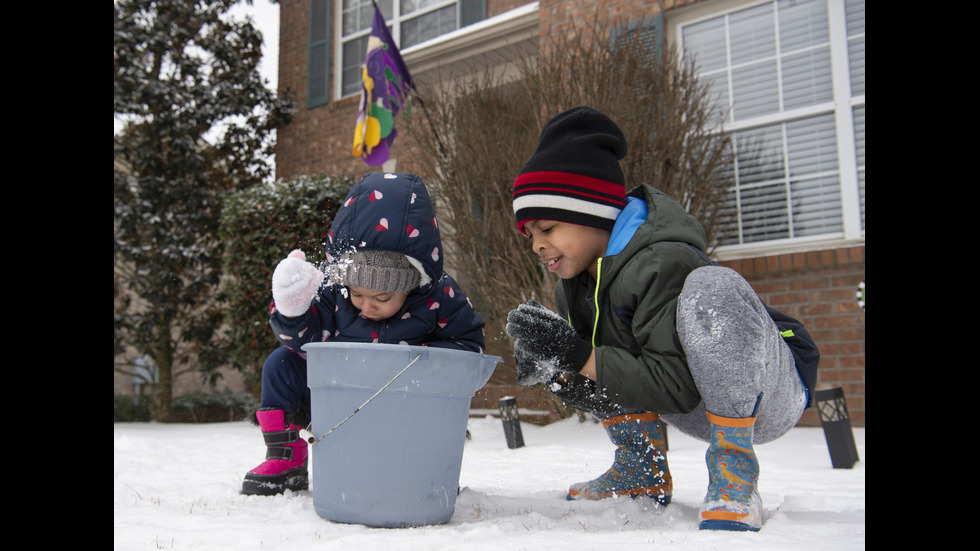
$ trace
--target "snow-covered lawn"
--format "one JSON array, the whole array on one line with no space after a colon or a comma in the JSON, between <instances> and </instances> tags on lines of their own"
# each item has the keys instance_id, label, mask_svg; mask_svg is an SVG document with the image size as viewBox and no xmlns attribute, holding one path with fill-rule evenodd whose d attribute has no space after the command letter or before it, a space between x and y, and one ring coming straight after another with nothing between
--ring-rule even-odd
<instances>
[{"instance_id":1,"label":"snow-covered lawn","mask_svg":"<svg viewBox=\"0 0 980 551\"><path fill-rule=\"evenodd\" d=\"M611 466L613 449L600 425L570 419L543 427L523 423L524 448L508 450L501 420L490 417L469 420L472 439L465 446L456 510L449 524L402 529L386 529L336 523L320 517L312 506L316 480L309 491L271 497L242 496L239 492L244 473L264 459L264 446L258 428L246 422L207 424L114 424L113 510L114 514L114 549L121 551L169 549L186 550L403 550L414 551L457 550L635 550L644 549L751 551L857 550L865 548L865 429L853 429L860 459L853 469L833 469L821 428L796 428L780 440L756 447L761 466L760 490L765 504L765 524L759 533L710 532L697 530L697 513L707 485L704 453L707 445L670 429L668 459L675 486L672 505L662 509L645 499L617 499L594 502L565 501L566 488L572 483L593 478Z\"/></svg>"}]
</instances>

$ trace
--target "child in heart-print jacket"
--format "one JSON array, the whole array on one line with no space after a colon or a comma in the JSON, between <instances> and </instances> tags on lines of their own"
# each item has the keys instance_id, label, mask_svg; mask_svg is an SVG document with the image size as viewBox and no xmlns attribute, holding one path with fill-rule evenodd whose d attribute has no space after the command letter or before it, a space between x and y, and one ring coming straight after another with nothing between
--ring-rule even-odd
<instances>
[{"instance_id":1,"label":"child in heart-print jacket","mask_svg":"<svg viewBox=\"0 0 980 551\"><path fill-rule=\"evenodd\" d=\"M309 342L366 342L430 346L483 353L485 344L484 323L454 279L443 270L443 251L439 228L428 191L417 175L371 172L353 186L338 211L326 239L326 261L318 268L306 261L302 251L293 251L277 266L272 279L273 302L270 313L270 327L283 346L271 353L263 367L261 404L256 416L268 446L267 460L245 475L243 494L266 495L307 488L307 444L298 434L299 429L309 424L310 396L306 378L306 357L300 346Z\"/></svg>"}]
</instances>

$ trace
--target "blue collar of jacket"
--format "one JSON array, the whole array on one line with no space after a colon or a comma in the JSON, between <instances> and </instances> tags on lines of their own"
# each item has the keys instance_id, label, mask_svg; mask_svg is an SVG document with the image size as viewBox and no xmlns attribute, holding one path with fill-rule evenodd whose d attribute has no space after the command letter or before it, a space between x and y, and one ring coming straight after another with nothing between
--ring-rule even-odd
<instances>
[{"instance_id":1,"label":"blue collar of jacket","mask_svg":"<svg viewBox=\"0 0 980 551\"><path fill-rule=\"evenodd\" d=\"M627 197L627 205L618 216L611 233L605 256L615 255L621 252L634 235L638 227L647 219L648 213L647 205L645 200L637 197Z\"/></svg>"}]
</instances>

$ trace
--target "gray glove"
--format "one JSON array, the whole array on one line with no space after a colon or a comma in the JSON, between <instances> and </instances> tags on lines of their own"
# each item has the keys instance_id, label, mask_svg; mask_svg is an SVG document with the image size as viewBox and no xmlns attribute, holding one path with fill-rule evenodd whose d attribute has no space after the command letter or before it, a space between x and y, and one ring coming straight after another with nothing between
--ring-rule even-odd
<instances>
[{"instance_id":1,"label":"gray glove","mask_svg":"<svg viewBox=\"0 0 980 551\"><path fill-rule=\"evenodd\" d=\"M508 322L505 329L508 335L515 340L515 359L518 370L518 383L522 385L531 385L548 380L560 371L576 373L580 372L592 353L592 347L589 342L579 337L569 324L557 314L549 310L533 299L508 313Z\"/></svg>"}]
</instances>

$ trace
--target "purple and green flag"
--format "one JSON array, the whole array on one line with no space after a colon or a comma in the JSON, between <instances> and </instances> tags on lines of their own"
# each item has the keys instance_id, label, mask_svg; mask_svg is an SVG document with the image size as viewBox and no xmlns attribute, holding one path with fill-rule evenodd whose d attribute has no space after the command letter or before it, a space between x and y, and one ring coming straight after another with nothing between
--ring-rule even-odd
<instances>
[{"instance_id":1,"label":"purple and green flag","mask_svg":"<svg viewBox=\"0 0 980 551\"><path fill-rule=\"evenodd\" d=\"M401 111L407 120L410 112L408 95L410 89L415 89L414 83L389 32L380 9L374 4L375 11L371 33L369 37L365 62L362 68L362 89L353 145L353 155L360 157L370 166L379 166L388 160L390 148L397 134L394 124L396 115Z\"/></svg>"}]
</instances>

